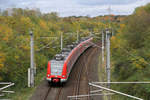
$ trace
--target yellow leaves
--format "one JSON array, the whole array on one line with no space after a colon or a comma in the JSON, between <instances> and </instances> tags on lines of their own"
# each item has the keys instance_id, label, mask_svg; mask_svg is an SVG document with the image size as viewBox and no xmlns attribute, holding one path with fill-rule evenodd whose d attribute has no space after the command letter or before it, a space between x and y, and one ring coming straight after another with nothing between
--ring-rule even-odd
<instances>
[{"instance_id":1,"label":"yellow leaves","mask_svg":"<svg viewBox=\"0 0 150 100\"><path fill-rule=\"evenodd\" d=\"M109 27L109 25L108 24L104 24L104 29Z\"/></svg>"},{"instance_id":2,"label":"yellow leaves","mask_svg":"<svg viewBox=\"0 0 150 100\"><path fill-rule=\"evenodd\" d=\"M1 52L0 53L0 68L1 70L4 66L5 58L5 54Z\"/></svg>"},{"instance_id":3,"label":"yellow leaves","mask_svg":"<svg viewBox=\"0 0 150 100\"><path fill-rule=\"evenodd\" d=\"M30 39L24 36L20 36L19 35L18 40L20 40L19 48L25 50L25 51L29 51L30 49L29 42L30 44Z\"/></svg>"},{"instance_id":4,"label":"yellow leaves","mask_svg":"<svg viewBox=\"0 0 150 100\"><path fill-rule=\"evenodd\" d=\"M16 55L14 58L17 59L19 59L19 56Z\"/></svg>"},{"instance_id":5,"label":"yellow leaves","mask_svg":"<svg viewBox=\"0 0 150 100\"><path fill-rule=\"evenodd\" d=\"M118 33L122 33L123 29L124 31L125 25L126 24L120 24L120 29L119 27Z\"/></svg>"},{"instance_id":6,"label":"yellow leaves","mask_svg":"<svg viewBox=\"0 0 150 100\"><path fill-rule=\"evenodd\" d=\"M114 37L116 36L112 36L111 39L113 41L115 41L116 38Z\"/></svg>"},{"instance_id":7,"label":"yellow leaves","mask_svg":"<svg viewBox=\"0 0 150 100\"><path fill-rule=\"evenodd\" d=\"M95 27L94 26L93 31L94 33L98 33L99 31L99 29Z\"/></svg>"},{"instance_id":8,"label":"yellow leaves","mask_svg":"<svg viewBox=\"0 0 150 100\"><path fill-rule=\"evenodd\" d=\"M26 44L28 43L21 43L19 47L21 49L26 50L24 51L29 51L30 50L30 46L28 45Z\"/></svg>"},{"instance_id":9,"label":"yellow leaves","mask_svg":"<svg viewBox=\"0 0 150 100\"><path fill-rule=\"evenodd\" d=\"M132 64L134 66L139 69L142 69L142 67L137 61L133 61Z\"/></svg>"},{"instance_id":10,"label":"yellow leaves","mask_svg":"<svg viewBox=\"0 0 150 100\"><path fill-rule=\"evenodd\" d=\"M49 29L46 22L44 20L40 20L39 23L40 27L46 30L48 30Z\"/></svg>"},{"instance_id":11,"label":"yellow leaves","mask_svg":"<svg viewBox=\"0 0 150 100\"><path fill-rule=\"evenodd\" d=\"M2 81L2 77L0 77L0 81Z\"/></svg>"},{"instance_id":12,"label":"yellow leaves","mask_svg":"<svg viewBox=\"0 0 150 100\"><path fill-rule=\"evenodd\" d=\"M135 68L142 69L142 66L141 65L136 63L135 65L137 67Z\"/></svg>"},{"instance_id":13,"label":"yellow leaves","mask_svg":"<svg viewBox=\"0 0 150 100\"><path fill-rule=\"evenodd\" d=\"M106 25L102 23L103 22L98 22L97 25L99 27Z\"/></svg>"},{"instance_id":14,"label":"yellow leaves","mask_svg":"<svg viewBox=\"0 0 150 100\"><path fill-rule=\"evenodd\" d=\"M10 28L6 25L0 25L0 39L6 41L7 43L10 37L11 37L13 32L11 28Z\"/></svg>"},{"instance_id":15,"label":"yellow leaves","mask_svg":"<svg viewBox=\"0 0 150 100\"><path fill-rule=\"evenodd\" d=\"M78 22L73 22L73 26L75 29L76 30L80 30L80 23Z\"/></svg>"},{"instance_id":16,"label":"yellow leaves","mask_svg":"<svg viewBox=\"0 0 150 100\"><path fill-rule=\"evenodd\" d=\"M32 27L32 23L29 17L24 17L23 15L20 19L21 22L28 27Z\"/></svg>"},{"instance_id":17,"label":"yellow leaves","mask_svg":"<svg viewBox=\"0 0 150 100\"><path fill-rule=\"evenodd\" d=\"M124 39L122 39L123 33L122 35L123 31L124 27L125 29L125 24L120 24L120 27L117 34L116 35L111 37L112 48L120 48L124 46L125 46L127 41Z\"/></svg>"},{"instance_id":18,"label":"yellow leaves","mask_svg":"<svg viewBox=\"0 0 150 100\"><path fill-rule=\"evenodd\" d=\"M144 58L140 57L134 57L132 58L131 59L133 67L134 66L138 69L142 69L143 68L148 64L145 60Z\"/></svg>"},{"instance_id":19,"label":"yellow leaves","mask_svg":"<svg viewBox=\"0 0 150 100\"><path fill-rule=\"evenodd\" d=\"M125 24L120 24L120 28L123 29L125 26Z\"/></svg>"},{"instance_id":20,"label":"yellow leaves","mask_svg":"<svg viewBox=\"0 0 150 100\"><path fill-rule=\"evenodd\" d=\"M140 58L139 61L140 63L145 65L148 64L147 61L146 62L144 58Z\"/></svg>"},{"instance_id":21,"label":"yellow leaves","mask_svg":"<svg viewBox=\"0 0 150 100\"><path fill-rule=\"evenodd\" d=\"M121 46L122 41L121 40L120 38L116 36L112 36L111 39L112 48L120 48Z\"/></svg>"},{"instance_id":22,"label":"yellow leaves","mask_svg":"<svg viewBox=\"0 0 150 100\"><path fill-rule=\"evenodd\" d=\"M30 49L30 47L29 46L21 45L20 44L20 48L22 48L24 50L29 51Z\"/></svg>"}]
</instances>

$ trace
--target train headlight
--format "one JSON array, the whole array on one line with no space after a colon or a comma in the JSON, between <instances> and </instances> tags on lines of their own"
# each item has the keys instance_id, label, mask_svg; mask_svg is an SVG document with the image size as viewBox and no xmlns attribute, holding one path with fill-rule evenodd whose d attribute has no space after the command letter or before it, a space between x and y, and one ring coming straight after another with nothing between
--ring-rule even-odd
<instances>
[{"instance_id":1,"label":"train headlight","mask_svg":"<svg viewBox=\"0 0 150 100\"><path fill-rule=\"evenodd\" d=\"M63 75L62 77L64 78L66 76Z\"/></svg>"},{"instance_id":2,"label":"train headlight","mask_svg":"<svg viewBox=\"0 0 150 100\"><path fill-rule=\"evenodd\" d=\"M48 74L48 78L50 75L51 74Z\"/></svg>"}]
</instances>

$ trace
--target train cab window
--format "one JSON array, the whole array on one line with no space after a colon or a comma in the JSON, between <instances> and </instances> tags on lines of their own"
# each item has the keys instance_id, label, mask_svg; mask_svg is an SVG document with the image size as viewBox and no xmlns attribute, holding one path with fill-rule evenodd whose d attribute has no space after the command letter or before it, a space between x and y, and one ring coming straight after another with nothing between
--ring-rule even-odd
<instances>
[{"instance_id":1,"label":"train cab window","mask_svg":"<svg viewBox=\"0 0 150 100\"><path fill-rule=\"evenodd\" d=\"M64 62L62 61L52 61L51 64L51 74L54 75L61 75L62 74L63 66Z\"/></svg>"}]
</instances>

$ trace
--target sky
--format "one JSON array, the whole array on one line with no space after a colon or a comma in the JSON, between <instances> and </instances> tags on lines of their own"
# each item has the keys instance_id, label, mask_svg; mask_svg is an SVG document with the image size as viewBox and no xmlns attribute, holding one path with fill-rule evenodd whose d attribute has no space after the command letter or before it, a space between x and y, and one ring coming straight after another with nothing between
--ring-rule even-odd
<instances>
[{"instance_id":1,"label":"sky","mask_svg":"<svg viewBox=\"0 0 150 100\"><path fill-rule=\"evenodd\" d=\"M87 15L92 17L100 15L105 15L109 14L109 12L108 8L111 8L110 13L116 15L127 15L132 14L135 8L146 4L149 3L150 3L150 0L0 0L0 9L4 9L16 7L14 8L31 8L29 9L39 8L41 12L45 13L54 12L58 12L59 16L65 17L68 16L87 16Z\"/></svg>"}]
</instances>

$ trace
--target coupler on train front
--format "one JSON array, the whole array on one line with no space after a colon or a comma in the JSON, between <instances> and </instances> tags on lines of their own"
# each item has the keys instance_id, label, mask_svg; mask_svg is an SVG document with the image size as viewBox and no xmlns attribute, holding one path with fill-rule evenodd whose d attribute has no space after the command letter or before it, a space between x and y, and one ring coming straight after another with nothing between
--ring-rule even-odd
<instances>
[{"instance_id":1,"label":"coupler on train front","mask_svg":"<svg viewBox=\"0 0 150 100\"><path fill-rule=\"evenodd\" d=\"M67 80L66 79L56 78L47 78L48 83L51 85L60 85L58 84L62 85L65 84Z\"/></svg>"}]
</instances>

